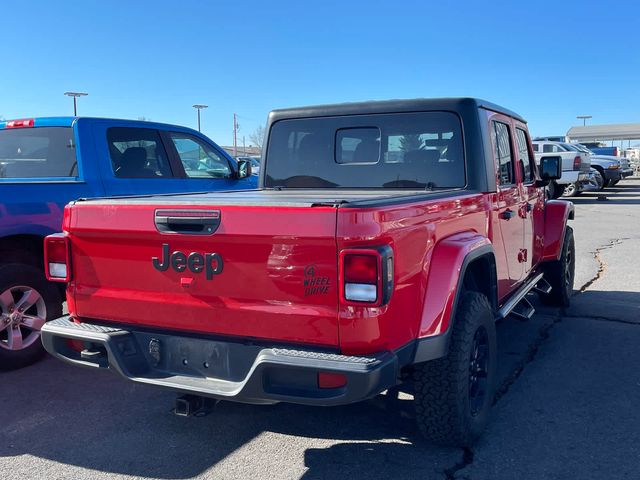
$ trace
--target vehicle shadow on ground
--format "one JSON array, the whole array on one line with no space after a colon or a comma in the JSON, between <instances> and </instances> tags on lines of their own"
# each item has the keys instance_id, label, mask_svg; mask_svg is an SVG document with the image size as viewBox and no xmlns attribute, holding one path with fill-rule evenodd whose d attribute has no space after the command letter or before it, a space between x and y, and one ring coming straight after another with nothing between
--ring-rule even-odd
<instances>
[{"instance_id":1,"label":"vehicle shadow on ground","mask_svg":"<svg viewBox=\"0 0 640 480\"><path fill-rule=\"evenodd\" d=\"M640 324L640 293L627 291L612 291L588 290L575 296L572 300L572 306L567 315L590 318L597 320L625 323Z\"/></svg>"},{"instance_id":2,"label":"vehicle shadow on ground","mask_svg":"<svg viewBox=\"0 0 640 480\"><path fill-rule=\"evenodd\" d=\"M308 469L301 478L306 480L346 478L374 480L379 479L441 479L448 473L452 473L459 464L463 464L461 451L456 452L447 458L443 457L435 459L429 455L425 455L425 447L413 444L393 443L340 443L325 449L313 448L306 450L304 455L305 465Z\"/></svg>"},{"instance_id":3,"label":"vehicle shadow on ground","mask_svg":"<svg viewBox=\"0 0 640 480\"><path fill-rule=\"evenodd\" d=\"M640 204L640 187L636 185L624 185L624 180L616 186L605 188L604 190L596 192L595 191L585 192L577 196L568 198L562 197L560 199L569 200L577 205L600 204L610 204L629 205ZM607 200L598 200L604 196Z\"/></svg>"},{"instance_id":4,"label":"vehicle shadow on ground","mask_svg":"<svg viewBox=\"0 0 640 480\"><path fill-rule=\"evenodd\" d=\"M369 401L343 407L317 408L292 405L257 406L220 402L208 416L200 418L181 418L169 413L176 395L170 392L127 382L112 374L72 367L51 358L22 371L0 373L2 404L11 408L0 408L0 463L25 454L36 458L26 461L42 463L42 459L101 472L172 479L188 478L202 474L222 462L235 462L234 469L249 477L263 475L265 466L300 464L296 450L304 450L305 478L328 478L352 476L356 478L431 478L438 478L464 460L462 450L436 447L421 440L414 423L411 399L387 401L383 395ZM499 366L498 374L501 396L505 394L531 359L547 331L559 316L556 310L546 309L525 322L509 319L498 324ZM620 292L599 292L598 303L620 300ZM639 304L638 294L630 294L623 305ZM588 300L587 293L576 297L578 306ZM250 445L258 436L260 444L258 450ZM326 448L318 448L328 442L337 442ZM499 407L492 415L500 416Z\"/></svg>"},{"instance_id":5,"label":"vehicle shadow on ground","mask_svg":"<svg viewBox=\"0 0 640 480\"><path fill-rule=\"evenodd\" d=\"M290 448L276 446L284 442L299 442L288 437L299 437L341 442L326 449L308 448L305 454L306 478L345 476L350 472L356 477L380 478L389 475L391 466L396 465L394 473L397 478L414 477L419 469L426 479L430 471L437 477L462 459L462 450L433 446L422 440L414 423L412 400L407 396L393 400L381 395L369 401L341 407L317 408L294 405L257 406L220 402L208 416L200 418L181 418L169 413L176 395L166 391L129 383L112 374L69 366L50 358L23 371L0 374L4 403L16 406L11 409L0 409L0 435L7 440L0 443L0 459L24 454L86 469L120 474L164 478L189 478L203 473L259 436L270 435L275 438L259 440L266 445L274 445L274 451L265 450L261 455L284 455L283 464L299 462L299 458L286 458L301 445ZM527 322L507 321L499 323L500 364L499 377L506 380L549 319L549 315L539 315ZM247 461L256 463L256 472L262 463L250 455Z\"/></svg>"},{"instance_id":6,"label":"vehicle shadow on ground","mask_svg":"<svg viewBox=\"0 0 640 480\"><path fill-rule=\"evenodd\" d=\"M283 465L294 461L285 443L295 441L278 435L346 441L358 448L361 442L368 446L386 439L400 440L407 445L406 455L400 455L400 461L409 461L419 447L424 468L446 461L449 450L429 446L420 441L410 413L410 402L397 400L389 407L382 396L359 404L329 408L316 408L283 404L268 406L258 406L221 402L206 417L176 417L170 411L175 395L155 388L130 384L111 374L69 367L51 358L21 371L0 374L3 402L16 408L0 410L0 458L27 455L87 469L118 474L172 479L190 478L205 472L262 434L275 436L273 443L281 447L265 451L264 455L284 455ZM256 477L262 463L251 454L245 461L256 462ZM375 466L366 466L360 473L375 475ZM332 470L337 476L344 472Z\"/></svg>"}]
</instances>

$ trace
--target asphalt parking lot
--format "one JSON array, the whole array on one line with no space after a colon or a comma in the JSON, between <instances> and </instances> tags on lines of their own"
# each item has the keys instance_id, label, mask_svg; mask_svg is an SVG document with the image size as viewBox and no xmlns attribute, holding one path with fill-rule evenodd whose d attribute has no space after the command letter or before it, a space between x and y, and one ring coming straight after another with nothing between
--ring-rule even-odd
<instances>
[{"instance_id":1,"label":"asphalt parking lot","mask_svg":"<svg viewBox=\"0 0 640 480\"><path fill-rule=\"evenodd\" d=\"M221 402L203 418L179 418L171 414L174 393L131 384L113 375L68 366L49 358L27 369L0 374L0 478L105 479L147 477L167 479L201 478L306 479L324 478L545 479L572 478L636 478L640 477L640 288L640 179L628 180L606 191L608 200L599 201L596 194L587 193L575 198L576 218L573 222L577 249L576 292L570 310L541 309L530 321L507 320L499 325L500 381L491 423L483 439L471 450L437 448L420 440L412 419L410 400L387 401L382 396L361 404L323 409L290 405L254 406Z\"/></svg>"}]
</instances>

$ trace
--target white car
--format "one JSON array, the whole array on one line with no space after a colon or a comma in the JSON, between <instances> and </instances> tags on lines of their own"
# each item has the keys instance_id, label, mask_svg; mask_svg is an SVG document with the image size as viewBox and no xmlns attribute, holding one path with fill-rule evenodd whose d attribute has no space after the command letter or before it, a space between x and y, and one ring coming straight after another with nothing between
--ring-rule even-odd
<instances>
[{"instance_id":1,"label":"white car","mask_svg":"<svg viewBox=\"0 0 640 480\"><path fill-rule=\"evenodd\" d=\"M549 184L549 193L552 198L558 198L564 193L566 188L570 192L580 192L582 184L589 181L590 163L590 155L586 153L570 148L561 142L547 141L533 141L533 147L537 163L540 164L540 158L544 156L554 155L562 157L562 177L554 181Z\"/></svg>"}]
</instances>

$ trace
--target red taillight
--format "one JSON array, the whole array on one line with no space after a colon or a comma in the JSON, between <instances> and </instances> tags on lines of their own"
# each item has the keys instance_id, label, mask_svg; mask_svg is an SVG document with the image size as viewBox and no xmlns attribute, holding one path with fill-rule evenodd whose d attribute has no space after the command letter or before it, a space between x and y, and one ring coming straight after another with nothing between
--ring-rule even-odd
<instances>
[{"instance_id":1,"label":"red taillight","mask_svg":"<svg viewBox=\"0 0 640 480\"><path fill-rule=\"evenodd\" d=\"M580 168L581 162L581 158L580 156L576 156L574 159L573 164L573 169L575 170L579 170Z\"/></svg>"},{"instance_id":2,"label":"red taillight","mask_svg":"<svg viewBox=\"0 0 640 480\"><path fill-rule=\"evenodd\" d=\"M614 156L618 156L620 155L620 151L619 151L618 147L613 147L613 154Z\"/></svg>"},{"instance_id":3,"label":"red taillight","mask_svg":"<svg viewBox=\"0 0 640 480\"><path fill-rule=\"evenodd\" d=\"M346 302L363 303L373 306L378 306L388 302L393 288L393 260L392 251L389 246L379 248L343 250L340 255L340 264L341 276L340 280L342 300Z\"/></svg>"},{"instance_id":4,"label":"red taillight","mask_svg":"<svg viewBox=\"0 0 640 480\"><path fill-rule=\"evenodd\" d=\"M64 234L58 233L46 237L44 241L44 250L45 270L46 278L51 281L64 282L68 282L70 279L69 248L67 238Z\"/></svg>"},{"instance_id":5,"label":"red taillight","mask_svg":"<svg viewBox=\"0 0 640 480\"><path fill-rule=\"evenodd\" d=\"M378 260L377 256L371 255L347 254L344 258L344 279L346 283L353 283L376 284L378 279Z\"/></svg>"},{"instance_id":6,"label":"red taillight","mask_svg":"<svg viewBox=\"0 0 640 480\"><path fill-rule=\"evenodd\" d=\"M322 372L318 372L318 387L321 389L328 389L339 388L345 386L347 382L347 378L345 375L341 374Z\"/></svg>"},{"instance_id":7,"label":"red taillight","mask_svg":"<svg viewBox=\"0 0 640 480\"><path fill-rule=\"evenodd\" d=\"M20 128L33 127L34 125L34 119L21 119L19 120L15 120L7 121L6 124L6 128Z\"/></svg>"}]
</instances>

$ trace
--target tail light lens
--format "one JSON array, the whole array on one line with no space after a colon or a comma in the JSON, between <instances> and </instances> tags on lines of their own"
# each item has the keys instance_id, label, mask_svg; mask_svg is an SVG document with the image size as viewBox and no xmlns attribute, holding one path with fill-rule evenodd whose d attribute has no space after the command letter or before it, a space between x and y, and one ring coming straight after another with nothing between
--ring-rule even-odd
<instances>
[{"instance_id":1,"label":"tail light lens","mask_svg":"<svg viewBox=\"0 0 640 480\"><path fill-rule=\"evenodd\" d=\"M345 282L350 283L375 284L377 283L378 275L378 259L376 255L347 254L344 258L344 270Z\"/></svg>"},{"instance_id":2,"label":"tail light lens","mask_svg":"<svg viewBox=\"0 0 640 480\"><path fill-rule=\"evenodd\" d=\"M344 302L358 304L363 303L375 306L386 304L389 300L393 289L393 258L391 248L387 246L373 249L354 249L342 251L340 255L341 269L341 297Z\"/></svg>"},{"instance_id":3,"label":"tail light lens","mask_svg":"<svg viewBox=\"0 0 640 480\"><path fill-rule=\"evenodd\" d=\"M575 170L579 170L580 168L581 162L581 158L580 156L576 156L574 159L573 164L573 169Z\"/></svg>"},{"instance_id":4,"label":"tail light lens","mask_svg":"<svg viewBox=\"0 0 640 480\"><path fill-rule=\"evenodd\" d=\"M51 281L64 282L68 282L70 279L69 246L67 237L61 233L57 233L46 237L44 241L44 250L45 270L46 278Z\"/></svg>"}]
</instances>

